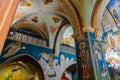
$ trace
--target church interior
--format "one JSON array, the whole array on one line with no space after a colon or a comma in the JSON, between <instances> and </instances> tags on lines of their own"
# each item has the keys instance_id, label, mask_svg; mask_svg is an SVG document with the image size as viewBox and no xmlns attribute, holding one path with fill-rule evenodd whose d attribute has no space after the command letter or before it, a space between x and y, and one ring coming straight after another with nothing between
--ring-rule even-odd
<instances>
[{"instance_id":1,"label":"church interior","mask_svg":"<svg viewBox=\"0 0 120 80\"><path fill-rule=\"evenodd\" d=\"M0 24L0 80L120 80L120 0L2 0L0 3L2 3L0 9Z\"/></svg>"}]
</instances>

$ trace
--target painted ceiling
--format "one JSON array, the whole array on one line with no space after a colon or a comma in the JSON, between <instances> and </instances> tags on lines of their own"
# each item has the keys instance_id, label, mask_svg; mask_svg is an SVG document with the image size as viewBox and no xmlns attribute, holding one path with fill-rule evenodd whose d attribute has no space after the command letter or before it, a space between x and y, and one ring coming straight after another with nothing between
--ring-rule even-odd
<instances>
[{"instance_id":1,"label":"painted ceiling","mask_svg":"<svg viewBox=\"0 0 120 80\"><path fill-rule=\"evenodd\" d=\"M71 46L74 46L74 39L70 36L74 33L81 33L79 27L80 29L79 17L73 12L75 12L71 6L70 5L70 1L66 0L20 0L17 10L14 17L14 20L11 26L13 26L13 27L17 24L31 24L35 25L35 27L39 28L42 33L40 34L43 35L44 33L44 36L46 40L49 41L49 47L53 48L55 40L61 27L64 23L71 24L71 26L74 26L74 28L68 27L65 31L63 35L61 37L61 43L63 44L67 44ZM119 41L120 35L120 30L119 32L120 26L120 0L110 0L110 1L107 7L104 11L103 18L102 16L101 23L102 27L98 29L103 33L98 33L101 34L102 34L99 40L104 41L110 44L115 50L120 57L120 52L119 54L120 48L120 39ZM96 0L71 0L71 1L75 6L78 11L79 14L80 12L80 16L82 19L83 23L88 25L91 26L91 25L92 11L93 11ZM83 11L83 8L87 8L85 9ZM68 39L67 41L65 40ZM71 39L72 41L69 40ZM87 2L87 6L86 4Z\"/></svg>"},{"instance_id":2,"label":"painted ceiling","mask_svg":"<svg viewBox=\"0 0 120 80\"><path fill-rule=\"evenodd\" d=\"M62 6L62 4L59 4L59 1L55 1L51 0L52 1L41 0L37 1L39 0L21 0L19 3L17 10L14 17L14 20L11 26L13 26L13 27L17 25L15 24L30 24L34 25L40 29L43 34L40 34L42 35L44 34L45 35L45 39L48 41L49 41L50 44L48 45L53 46L54 44L54 40L56 35L58 31L58 30L63 23L63 22L67 22L68 24L68 21L61 15L60 15L61 13L60 12L64 13L64 9L60 6Z\"/></svg>"}]
</instances>

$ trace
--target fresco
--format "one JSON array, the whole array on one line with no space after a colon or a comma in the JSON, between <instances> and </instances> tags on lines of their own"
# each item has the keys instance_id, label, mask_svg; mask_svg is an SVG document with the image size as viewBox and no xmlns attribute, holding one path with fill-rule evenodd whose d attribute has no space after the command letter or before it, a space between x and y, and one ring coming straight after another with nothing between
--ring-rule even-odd
<instances>
[{"instance_id":1,"label":"fresco","mask_svg":"<svg viewBox=\"0 0 120 80\"><path fill-rule=\"evenodd\" d=\"M119 67L120 63L119 65L120 59L120 54L119 50L120 52L120 48L119 44L120 46L120 39L119 41L120 36L119 38L120 30L120 16L119 18L120 14L120 4L119 6L120 0L110 0L110 1L107 7L109 9L107 10L111 12L110 13L114 19L116 25L114 25L113 24L111 21L111 20L108 16L107 18L107 13L106 15L104 14L103 13L102 23L103 31L105 32L103 32L101 40L106 42L107 44L108 46L109 44L109 48L107 48L107 51L106 49L105 54L106 58L105 58L107 62L111 64L114 68L118 69L120 66ZM118 29L115 30L111 28L115 27L116 26L117 26Z\"/></svg>"},{"instance_id":2,"label":"fresco","mask_svg":"<svg viewBox=\"0 0 120 80\"><path fill-rule=\"evenodd\" d=\"M72 27L68 27L65 31L62 38L60 43L62 44L66 44L70 46L75 47L75 43L74 38L71 37L71 36L73 33Z\"/></svg>"},{"instance_id":3,"label":"fresco","mask_svg":"<svg viewBox=\"0 0 120 80\"><path fill-rule=\"evenodd\" d=\"M119 54L120 46L118 45L120 45L119 41L120 37L119 36L120 32L118 31L116 32L111 31L104 33L107 34L105 38L106 38L108 43L110 46L108 49L108 51L107 49L105 54L106 56L106 61L110 63L114 68L118 69L120 66L119 67L120 62L119 64L120 60L120 54L119 56L120 52Z\"/></svg>"},{"instance_id":4,"label":"fresco","mask_svg":"<svg viewBox=\"0 0 120 80\"><path fill-rule=\"evenodd\" d=\"M107 69L107 68L104 57L103 53L100 46L98 42L95 41L93 45L93 50L94 52L93 53L95 61L95 64L97 77L99 80L109 80L108 74L109 76Z\"/></svg>"},{"instance_id":5,"label":"fresco","mask_svg":"<svg viewBox=\"0 0 120 80\"><path fill-rule=\"evenodd\" d=\"M72 54L65 52L60 52L59 57L55 57L53 54L53 50L48 48L42 47L35 45L27 44L22 42L18 42L11 40L7 40L4 47L2 54L0 57L0 64L2 64L8 60L9 61L12 61L8 59L10 59L13 58L17 56L24 55L28 55L33 57L36 61L37 62L38 62L40 66L41 64L42 71L43 69L44 75L46 80L54 80L61 79L59 78L63 75L62 74L68 67L69 66L75 63L76 63L76 58L74 54ZM13 45L13 48L12 49L8 47L10 46L8 45ZM15 47L17 46L14 44L19 44L19 47ZM15 73L12 78L10 79L14 78L14 75L16 75ZM9 71L9 69L7 68L5 69ZM10 52L14 54L7 53ZM19 60L18 58L14 58L18 60ZM30 61L27 59L30 63L32 61ZM1 72L5 72L1 70L0 70ZM23 61L22 57L19 59L22 59ZM37 74L36 72L35 77ZM24 73L23 76L25 76ZM8 56L5 56L6 55ZM7 76L7 73L6 74Z\"/></svg>"},{"instance_id":6,"label":"fresco","mask_svg":"<svg viewBox=\"0 0 120 80\"><path fill-rule=\"evenodd\" d=\"M14 21L17 19L22 17L28 14L33 13L37 11L37 8L36 3L31 0L20 0L18 6L14 17Z\"/></svg>"},{"instance_id":7,"label":"fresco","mask_svg":"<svg viewBox=\"0 0 120 80\"><path fill-rule=\"evenodd\" d=\"M104 32L108 32L108 31L112 30L112 26L110 22L108 17L104 14L103 14L101 22L103 29Z\"/></svg>"},{"instance_id":8,"label":"fresco","mask_svg":"<svg viewBox=\"0 0 120 80\"><path fill-rule=\"evenodd\" d=\"M0 80L29 80L33 79L38 80L42 80L38 77L38 73L37 72L33 72L32 70L32 66L31 68L30 64L23 63L19 61L19 63L16 62L10 63L7 64L6 67L4 67L0 68Z\"/></svg>"},{"instance_id":9,"label":"fresco","mask_svg":"<svg viewBox=\"0 0 120 80\"><path fill-rule=\"evenodd\" d=\"M81 41L76 44L79 51L76 51L77 55L76 53L76 56L78 60L77 60L78 74L79 77L77 78L80 80L95 80L94 71L92 63L91 52L90 54L89 43L88 44L87 39L82 39Z\"/></svg>"},{"instance_id":10,"label":"fresco","mask_svg":"<svg viewBox=\"0 0 120 80\"><path fill-rule=\"evenodd\" d=\"M108 8L112 14L119 28L120 28L120 4L119 6L120 0L110 0L110 1L107 7L108 7Z\"/></svg>"},{"instance_id":11,"label":"fresco","mask_svg":"<svg viewBox=\"0 0 120 80\"><path fill-rule=\"evenodd\" d=\"M86 80L87 79L89 79L90 75L90 69L88 60L88 56L89 54L87 50L85 50L86 45L85 42L80 42L79 46L80 52L79 56L80 54L79 58L80 56L81 61L82 71L82 78Z\"/></svg>"}]
</instances>

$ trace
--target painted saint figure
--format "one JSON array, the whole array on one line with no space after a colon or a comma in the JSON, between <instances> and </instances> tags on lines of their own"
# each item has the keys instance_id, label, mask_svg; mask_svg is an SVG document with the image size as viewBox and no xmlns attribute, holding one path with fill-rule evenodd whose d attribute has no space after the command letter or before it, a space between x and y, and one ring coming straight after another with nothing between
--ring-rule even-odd
<instances>
[{"instance_id":1,"label":"painted saint figure","mask_svg":"<svg viewBox=\"0 0 120 80\"><path fill-rule=\"evenodd\" d=\"M83 80L86 80L90 77L89 70L88 57L88 51L85 50L86 45L85 44L84 42L81 42L79 46L80 50L80 56L79 56L81 60L82 68L82 74Z\"/></svg>"},{"instance_id":2,"label":"painted saint figure","mask_svg":"<svg viewBox=\"0 0 120 80\"><path fill-rule=\"evenodd\" d=\"M13 55L21 49L22 49L21 46L22 45L18 42L13 42L9 44L4 50L4 51L8 51L2 56L5 58Z\"/></svg>"},{"instance_id":3,"label":"painted saint figure","mask_svg":"<svg viewBox=\"0 0 120 80\"><path fill-rule=\"evenodd\" d=\"M102 78L102 80L104 80L107 73L107 70L105 66L105 63L102 56L101 49L96 41L93 46L94 52L95 64L96 62L97 75L100 76L99 73L101 74Z\"/></svg>"}]
</instances>

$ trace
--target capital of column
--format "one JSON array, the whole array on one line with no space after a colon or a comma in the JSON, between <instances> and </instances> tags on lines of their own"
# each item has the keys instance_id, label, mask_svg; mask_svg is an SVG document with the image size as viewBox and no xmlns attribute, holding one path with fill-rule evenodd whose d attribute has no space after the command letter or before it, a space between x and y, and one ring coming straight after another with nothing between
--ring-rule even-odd
<instances>
[{"instance_id":1,"label":"capital of column","mask_svg":"<svg viewBox=\"0 0 120 80\"><path fill-rule=\"evenodd\" d=\"M94 32L96 30L92 28L93 27L87 26L82 29L84 33L85 32Z\"/></svg>"}]
</instances>

